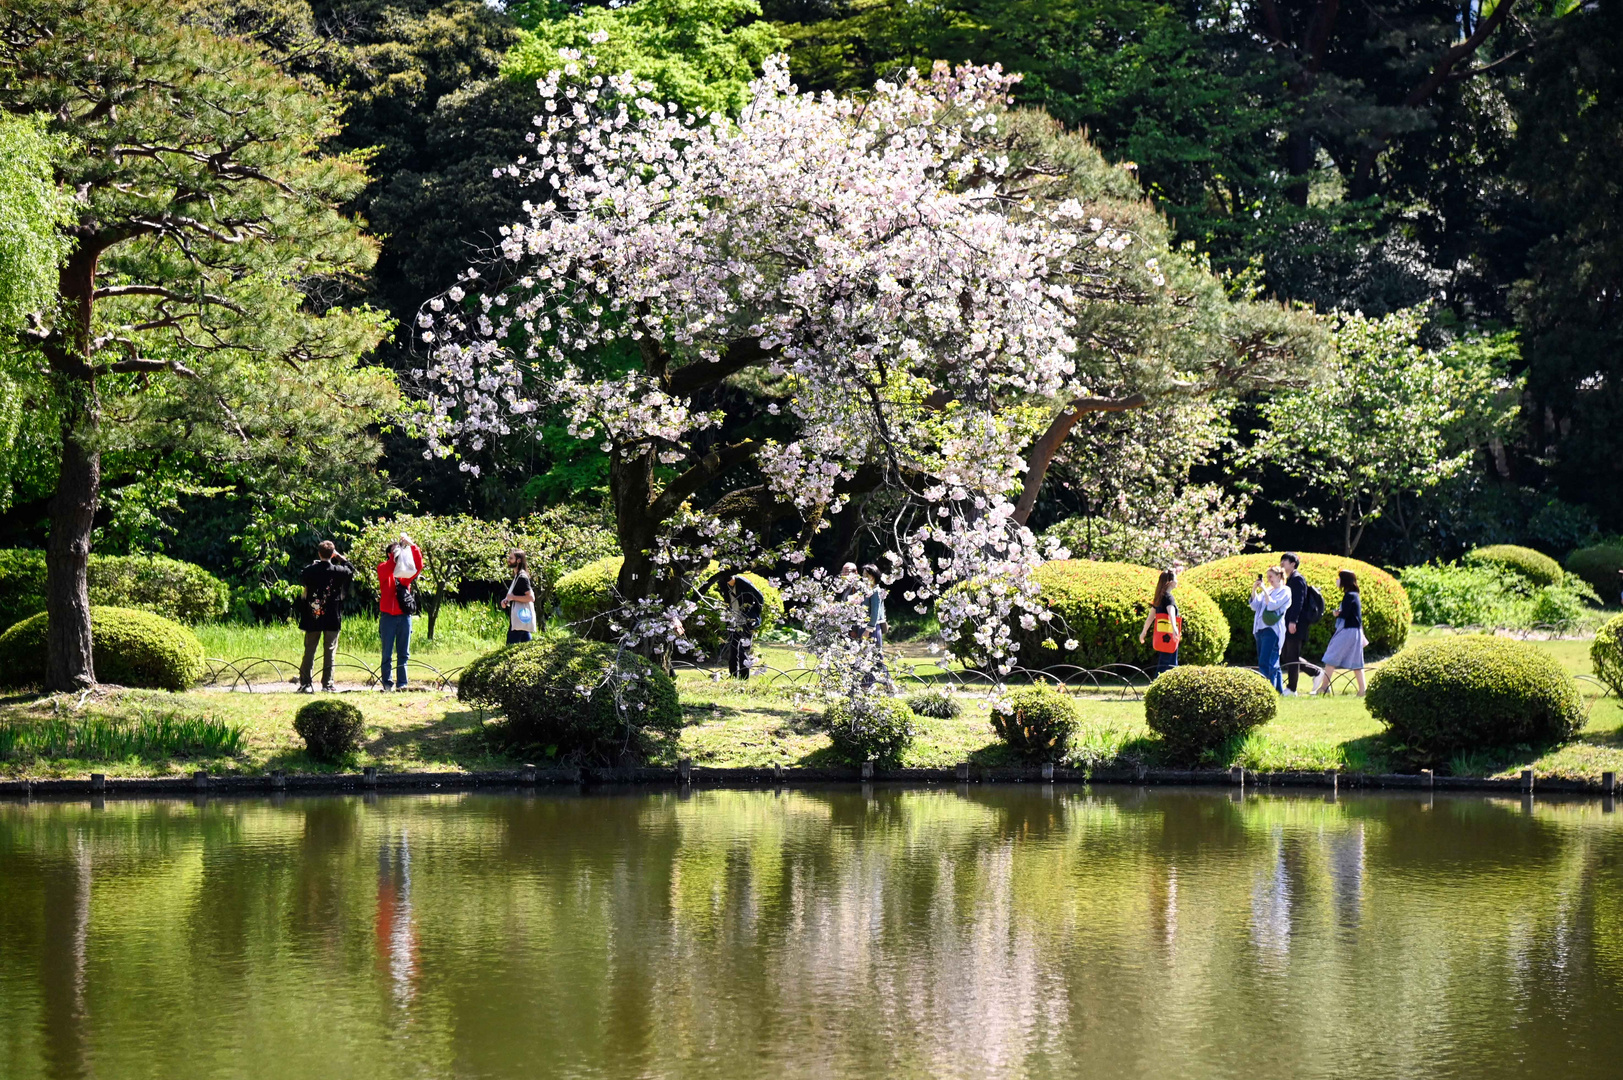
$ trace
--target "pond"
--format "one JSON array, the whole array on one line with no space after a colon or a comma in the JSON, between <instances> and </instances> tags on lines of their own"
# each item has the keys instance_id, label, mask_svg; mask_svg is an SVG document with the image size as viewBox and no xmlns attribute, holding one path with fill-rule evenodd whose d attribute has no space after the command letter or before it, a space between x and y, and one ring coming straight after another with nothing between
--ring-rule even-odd
<instances>
[{"instance_id":1,"label":"pond","mask_svg":"<svg viewBox=\"0 0 1623 1080\"><path fill-rule=\"evenodd\" d=\"M878 786L864 789L542 792L224 800L0 803L0 1077L278 1077L1432 1077L1617 1076L1623 1060L1623 816L1598 800L1246 795L1215 791L1026 785L928 789Z\"/></svg>"}]
</instances>

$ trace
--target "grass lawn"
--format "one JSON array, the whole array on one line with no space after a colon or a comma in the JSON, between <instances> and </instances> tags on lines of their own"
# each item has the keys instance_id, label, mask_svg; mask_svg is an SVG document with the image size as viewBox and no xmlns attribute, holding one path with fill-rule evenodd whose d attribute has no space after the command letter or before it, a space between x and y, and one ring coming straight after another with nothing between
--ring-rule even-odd
<instances>
[{"instance_id":1,"label":"grass lawn","mask_svg":"<svg viewBox=\"0 0 1623 1080\"><path fill-rule=\"evenodd\" d=\"M27 725L55 721L108 720L121 723L206 717L243 729L242 747L232 754L133 757L123 762L6 754L0 743L0 776L82 776L91 771L128 776L158 775L204 768L212 772L317 771L334 768L309 760L291 726L293 712L307 699L282 692L229 693L216 688L179 693L107 690L80 699L74 695L0 697L0 725ZM704 671L683 671L678 678L687 724L679 740L656 759L668 765L682 755L711 766L817 765L832 762L828 738L816 730L818 704L788 679L716 682ZM454 693L425 688L399 695L359 690L344 695L367 716L364 750L342 770L374 765L386 770L469 770L510 767L520 762L486 737L485 717L455 701ZM1405 766L1386 757L1378 725L1353 695L1282 699L1277 720L1253 733L1212 765L1240 764L1262 771L1338 768L1356 772L1398 771ZM1512 775L1528 765L1544 776L1595 779L1605 770L1623 771L1623 708L1615 697L1601 699L1598 685L1579 682L1590 708L1589 726L1577 741L1553 750L1465 756L1449 764L1461 775ZM1083 695L1077 699L1086 719L1072 755L1076 764L1161 763L1161 746L1144 725L1142 702ZM969 691L958 696L964 712L952 720L921 718L922 731L903 759L906 765L946 767L963 760L990 765L1012 761L989 727L985 695ZM211 635L203 628L211 657L268 655L297 660L300 638L288 627L259 632L237 628ZM489 649L489 644L447 632L445 647L422 651L429 661L448 670ZM1575 674L1589 674L1588 641L1536 642ZM785 672L797 666L792 648L769 647L762 658Z\"/></svg>"}]
</instances>

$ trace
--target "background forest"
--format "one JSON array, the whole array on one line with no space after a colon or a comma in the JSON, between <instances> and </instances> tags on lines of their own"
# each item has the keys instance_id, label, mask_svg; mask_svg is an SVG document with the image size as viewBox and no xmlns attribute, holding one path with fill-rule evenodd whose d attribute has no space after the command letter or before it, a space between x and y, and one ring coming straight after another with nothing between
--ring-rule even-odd
<instances>
[{"instance_id":1,"label":"background forest","mask_svg":"<svg viewBox=\"0 0 1623 1080\"><path fill-rule=\"evenodd\" d=\"M409 400L424 364L409 333L419 310L522 215L523 190L501 171L526 152L540 77L601 30L605 64L637 73L687 109L738 113L766 57L784 51L801 90L852 92L936 60L994 63L1023 74L1015 98L1090 139L1126 185L1167 218L1170 246L1215 273L1232 299L1274 300L1347 316L1329 324L1337 360L1302 387L1177 398L1083 417L1056 453L1028 523L1061 536L1078 557L1203 561L1258 544L1340 552L1390 566L1453 558L1481 544L1522 543L1557 555L1623 530L1623 3L1264 0L1234 4L1101 0L646 0L619 6L528 0L189 0L167 13L181 51L231 39L332 109L310 111L301 137L324 165L323 196L362 232L331 242L324 261L259 284L273 307L287 281L299 281L294 306L325 323L323 342L355 363L321 385L331 408L277 397L235 404L241 441L195 438L180 402L129 410L145 433L106 443L93 549L103 555L152 550L214 569L258 612L282 610L292 572L318 537L358 538L370 520L407 513L518 520L568 504L575 524L606 512L607 456L557 417L453 461L430 457L381 373ZM61 397L31 388L21 332L0 364L0 548L44 547L60 465ZM48 159L73 154L72 139L13 118L0 136ZM868 557L860 531L843 523L818 540L826 558ZM3 104L14 118L50 107L7 84ZM182 291L204 287L153 255ZM162 364L189 364L182 344Z\"/></svg>"}]
</instances>

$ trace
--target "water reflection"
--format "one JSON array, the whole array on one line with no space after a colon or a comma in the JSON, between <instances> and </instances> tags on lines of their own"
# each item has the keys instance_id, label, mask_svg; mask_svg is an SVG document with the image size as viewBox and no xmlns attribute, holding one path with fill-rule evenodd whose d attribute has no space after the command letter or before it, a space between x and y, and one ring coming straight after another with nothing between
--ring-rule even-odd
<instances>
[{"instance_id":1,"label":"water reflection","mask_svg":"<svg viewBox=\"0 0 1623 1080\"><path fill-rule=\"evenodd\" d=\"M994 1076L1093 1073L1128 1076L1525 1075L1531 1070L1605 1076L1623 1048L1623 827L1597 803L1499 802L1473 799L1311 798L1037 788L859 791L471 795L137 803L0 805L0 1076L762 1076Z\"/></svg>"}]
</instances>

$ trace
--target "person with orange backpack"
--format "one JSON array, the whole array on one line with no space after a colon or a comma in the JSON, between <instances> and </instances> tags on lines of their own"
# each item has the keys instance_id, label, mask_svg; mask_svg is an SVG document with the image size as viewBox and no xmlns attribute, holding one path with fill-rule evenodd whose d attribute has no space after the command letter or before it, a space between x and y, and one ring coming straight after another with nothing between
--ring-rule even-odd
<instances>
[{"instance_id":1,"label":"person with orange backpack","mask_svg":"<svg viewBox=\"0 0 1623 1080\"><path fill-rule=\"evenodd\" d=\"M1178 665L1178 655L1182 634L1182 620L1174 600L1177 572L1171 569L1160 572L1150 611L1141 630L1140 639L1141 644L1153 632L1152 647L1157 654L1156 676Z\"/></svg>"}]
</instances>

